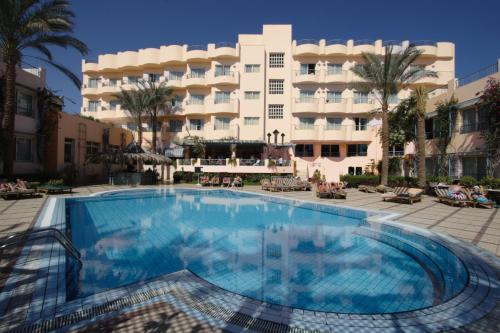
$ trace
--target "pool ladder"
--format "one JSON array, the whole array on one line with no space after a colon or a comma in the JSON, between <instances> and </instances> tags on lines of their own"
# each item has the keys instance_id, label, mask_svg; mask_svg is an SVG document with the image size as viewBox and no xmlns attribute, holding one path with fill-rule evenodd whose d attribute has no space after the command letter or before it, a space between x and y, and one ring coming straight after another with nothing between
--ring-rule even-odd
<instances>
[{"instance_id":1,"label":"pool ladder","mask_svg":"<svg viewBox=\"0 0 500 333\"><path fill-rule=\"evenodd\" d=\"M51 238L55 240L62 245L68 254L76 260L77 260L80 265L82 264L80 252L76 248L71 241L63 232L58 229L51 227L47 227L45 228L41 228L26 232L14 234L7 237L4 240L0 241L0 250L11 246L18 245L24 242L47 238Z\"/></svg>"}]
</instances>

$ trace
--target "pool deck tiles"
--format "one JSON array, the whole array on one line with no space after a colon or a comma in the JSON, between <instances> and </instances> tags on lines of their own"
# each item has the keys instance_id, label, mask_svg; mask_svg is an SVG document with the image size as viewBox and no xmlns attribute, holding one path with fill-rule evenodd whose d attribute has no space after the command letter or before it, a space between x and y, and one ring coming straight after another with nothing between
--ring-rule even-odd
<instances>
[{"instance_id":1,"label":"pool deck tiles","mask_svg":"<svg viewBox=\"0 0 500 333\"><path fill-rule=\"evenodd\" d=\"M484 277L490 276L498 284L498 261L500 238L500 216L493 210L451 207L436 203L432 197L424 197L423 201L412 206L382 202L379 195L349 190L348 200L317 200L312 192L287 192L270 194L278 198L287 198L354 207L383 210L402 215L398 222L438 231L480 246L483 250L473 249L490 264L474 263L471 282L475 289L470 288L449 302L419 312L390 315L347 315L308 311L277 306L249 299L220 289L186 272L160 278L141 284L133 285L62 304L64 297L61 293L65 282L57 277L64 267L59 259L63 250L58 244L33 244L17 251L31 251L30 257L21 255L14 266L10 258L10 266L21 270L26 261L35 272L34 282L19 288L13 288L27 275L15 274L10 276L9 284L1 293L14 292L21 297L16 299L16 306L11 310L9 320L1 316L0 330L13 328L25 320L34 323L43 318L73 314L84 309L93 309L98 304L109 310L89 321L78 321L64 329L85 331L93 327L105 327L121 330L123 322L136 328L139 323L153 325L144 321L144 317L169 318L168 325L179 325L183 322L195 323L203 331L241 331L242 326L234 323L243 320L237 316L247 315L252 321L245 324L246 329L258 328L262 331L279 332L282 327L288 327L287 331L300 328L309 331L342 332L419 332L452 330L458 332L499 332L500 328L498 285L489 285L494 281ZM30 202L26 200L0 202L0 237L11 232L26 230L33 226L34 221L45 199L37 198ZM76 189L74 196L119 189L114 186L95 186ZM53 280L43 294L39 291L41 282L36 278L41 275ZM244 187L245 191L264 193L258 187ZM133 297L133 306L120 308L120 304L129 304L124 300ZM51 251L54 255L43 261L45 251ZM9 267L9 262L1 258L0 267ZM0 310L5 309L6 303L0 301ZM10 300L9 307L15 304ZM476 301L469 301L475 297Z\"/></svg>"}]
</instances>

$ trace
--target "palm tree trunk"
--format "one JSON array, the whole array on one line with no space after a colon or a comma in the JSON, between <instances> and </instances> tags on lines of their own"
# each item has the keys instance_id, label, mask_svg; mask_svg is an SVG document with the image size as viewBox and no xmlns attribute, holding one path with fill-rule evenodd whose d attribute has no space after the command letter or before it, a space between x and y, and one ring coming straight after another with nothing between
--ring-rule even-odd
<instances>
[{"instance_id":1,"label":"palm tree trunk","mask_svg":"<svg viewBox=\"0 0 500 333\"><path fill-rule=\"evenodd\" d=\"M424 188L426 185L426 178L425 159L426 155L425 150L425 118L423 113L418 109L417 120L417 141L418 171L417 169L418 183L419 187Z\"/></svg>"},{"instance_id":2,"label":"palm tree trunk","mask_svg":"<svg viewBox=\"0 0 500 333\"><path fill-rule=\"evenodd\" d=\"M381 183L383 185L387 185L388 181L389 167L389 127L387 111L389 106L383 104L382 109L382 131L381 135L382 147L382 160Z\"/></svg>"},{"instance_id":3,"label":"palm tree trunk","mask_svg":"<svg viewBox=\"0 0 500 333\"><path fill-rule=\"evenodd\" d=\"M13 167L15 155L15 140L14 136L15 124L16 93L15 89L16 81L16 62L7 60L6 65L6 72L5 101L4 108L3 131L4 140L3 149L4 153L3 160L3 169L4 177L8 178L12 178L14 172Z\"/></svg>"},{"instance_id":4,"label":"palm tree trunk","mask_svg":"<svg viewBox=\"0 0 500 333\"><path fill-rule=\"evenodd\" d=\"M143 136L142 129L142 120L139 116L136 120L137 124L138 142L139 147L142 147Z\"/></svg>"},{"instance_id":5,"label":"palm tree trunk","mask_svg":"<svg viewBox=\"0 0 500 333\"><path fill-rule=\"evenodd\" d=\"M157 133L156 125L157 119L156 115L152 115L151 121L152 123L152 152L155 153L156 153L156 149L157 147L156 143Z\"/></svg>"}]
</instances>

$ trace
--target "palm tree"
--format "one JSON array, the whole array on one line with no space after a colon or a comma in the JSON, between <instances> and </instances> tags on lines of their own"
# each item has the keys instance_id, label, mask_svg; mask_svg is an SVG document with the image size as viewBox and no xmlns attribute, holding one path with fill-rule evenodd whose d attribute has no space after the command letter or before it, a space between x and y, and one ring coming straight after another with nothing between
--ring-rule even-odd
<instances>
[{"instance_id":1,"label":"palm tree","mask_svg":"<svg viewBox=\"0 0 500 333\"><path fill-rule=\"evenodd\" d=\"M383 151L382 158L382 167L381 184L387 185L389 166L389 127L388 123L389 101L390 96L396 94L401 90L406 88L412 83L424 77L438 77L436 72L427 70L419 66L411 66L418 58L422 52L415 47L411 45L399 52L395 52L392 46L387 46L383 58L373 53L362 53L363 63L350 69L365 82L360 82L355 85L359 90L369 92L374 92L381 105L382 128L381 135L382 147Z\"/></svg>"},{"instance_id":2,"label":"palm tree","mask_svg":"<svg viewBox=\"0 0 500 333\"><path fill-rule=\"evenodd\" d=\"M138 143L140 147L142 144L142 137L143 131L142 126L144 117L146 116L147 108L147 96L143 91L139 89L125 90L121 87L121 92L114 96L118 101L122 108L128 111L132 120L137 126L138 138Z\"/></svg>"},{"instance_id":3,"label":"palm tree","mask_svg":"<svg viewBox=\"0 0 500 333\"><path fill-rule=\"evenodd\" d=\"M157 153L157 125L159 116L164 112L170 110L173 94L172 90L166 86L166 82L157 83L152 81L141 81L139 84L140 90L146 97L147 110L148 112L152 130L152 144L151 148L153 152Z\"/></svg>"},{"instance_id":4,"label":"palm tree","mask_svg":"<svg viewBox=\"0 0 500 333\"><path fill-rule=\"evenodd\" d=\"M427 99L428 99L427 95L428 93L426 88L422 85L418 85L415 89L413 93L416 101L415 110L417 122L417 133L416 137L417 145L417 160L418 164L417 168L418 184L421 188L424 188L426 184L426 179L425 156L426 156L425 149L425 140L426 136L425 123L425 116Z\"/></svg>"},{"instance_id":5,"label":"palm tree","mask_svg":"<svg viewBox=\"0 0 500 333\"><path fill-rule=\"evenodd\" d=\"M23 57L29 57L23 53L27 50L33 50L41 55L31 57L44 62L54 67L63 73L80 89L81 83L78 77L68 69L61 65L54 62L49 46L57 46L76 49L83 55L87 54L88 48L84 43L72 36L74 23L73 24L74 13L71 11L69 1L65 0L1 0L0 5L0 58L5 64L5 92L4 111L0 120L4 142L4 176L10 178L13 173L16 94L15 88L16 82L16 68L21 64Z\"/></svg>"}]
</instances>

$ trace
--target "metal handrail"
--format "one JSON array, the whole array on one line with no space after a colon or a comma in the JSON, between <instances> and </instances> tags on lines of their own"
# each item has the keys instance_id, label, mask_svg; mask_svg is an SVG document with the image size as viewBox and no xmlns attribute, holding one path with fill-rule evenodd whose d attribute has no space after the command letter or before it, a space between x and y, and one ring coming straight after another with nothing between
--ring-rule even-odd
<instances>
[{"instance_id":1,"label":"metal handrail","mask_svg":"<svg viewBox=\"0 0 500 333\"><path fill-rule=\"evenodd\" d=\"M69 254L81 264L82 264L80 252L76 248L71 241L67 237L64 233L58 229L51 227L47 227L45 228L37 229L29 232L19 233L8 236L5 241L0 242L0 249L19 244L24 241L31 241L45 238L49 237L54 239L60 243Z\"/></svg>"}]
</instances>

